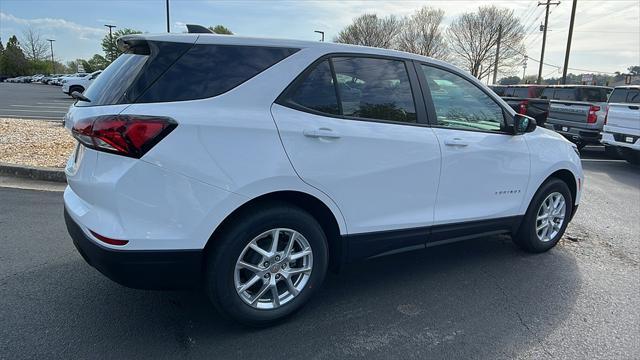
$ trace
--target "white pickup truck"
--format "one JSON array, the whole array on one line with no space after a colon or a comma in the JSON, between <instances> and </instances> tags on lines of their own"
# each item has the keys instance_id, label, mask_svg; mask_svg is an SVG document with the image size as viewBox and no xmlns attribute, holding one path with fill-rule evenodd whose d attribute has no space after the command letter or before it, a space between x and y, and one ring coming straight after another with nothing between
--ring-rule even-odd
<instances>
[{"instance_id":1,"label":"white pickup truck","mask_svg":"<svg viewBox=\"0 0 640 360\"><path fill-rule=\"evenodd\" d=\"M69 77L62 80L62 91L66 94L71 95L74 91L78 91L79 93L83 93L95 79L103 71L99 70L82 77Z\"/></svg>"},{"instance_id":2,"label":"white pickup truck","mask_svg":"<svg viewBox=\"0 0 640 360\"><path fill-rule=\"evenodd\" d=\"M615 148L621 157L630 162L636 164L640 163L640 85L633 85L631 86L623 86L615 88L609 99L601 141L606 147L610 146Z\"/></svg>"}]
</instances>

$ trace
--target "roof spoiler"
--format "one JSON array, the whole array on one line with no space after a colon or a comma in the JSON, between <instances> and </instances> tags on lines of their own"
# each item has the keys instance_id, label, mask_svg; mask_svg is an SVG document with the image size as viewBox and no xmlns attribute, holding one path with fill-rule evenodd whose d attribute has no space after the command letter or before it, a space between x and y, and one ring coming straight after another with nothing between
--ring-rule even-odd
<instances>
[{"instance_id":1,"label":"roof spoiler","mask_svg":"<svg viewBox=\"0 0 640 360\"><path fill-rule=\"evenodd\" d=\"M200 25L190 24L186 24L186 26L189 34L190 33L204 33L213 34L214 32L209 29L205 27Z\"/></svg>"}]
</instances>

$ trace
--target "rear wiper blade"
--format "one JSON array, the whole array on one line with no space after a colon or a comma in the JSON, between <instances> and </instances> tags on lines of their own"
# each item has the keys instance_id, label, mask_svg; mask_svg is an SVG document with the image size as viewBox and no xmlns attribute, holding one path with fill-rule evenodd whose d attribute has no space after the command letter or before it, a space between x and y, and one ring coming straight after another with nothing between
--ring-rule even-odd
<instances>
[{"instance_id":1,"label":"rear wiper blade","mask_svg":"<svg viewBox=\"0 0 640 360\"><path fill-rule=\"evenodd\" d=\"M73 91L75 92L72 92L71 96L75 99L79 101L91 102L92 101L81 93L77 91Z\"/></svg>"}]
</instances>

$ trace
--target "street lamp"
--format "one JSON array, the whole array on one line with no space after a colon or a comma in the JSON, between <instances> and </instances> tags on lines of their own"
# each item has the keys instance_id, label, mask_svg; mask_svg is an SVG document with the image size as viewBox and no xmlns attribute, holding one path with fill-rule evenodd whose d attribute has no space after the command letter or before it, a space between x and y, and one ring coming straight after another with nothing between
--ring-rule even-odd
<instances>
[{"instance_id":1,"label":"street lamp","mask_svg":"<svg viewBox=\"0 0 640 360\"><path fill-rule=\"evenodd\" d=\"M324 42L324 31L320 31L316 30L313 32L321 34L321 40L319 41Z\"/></svg>"},{"instance_id":2,"label":"street lamp","mask_svg":"<svg viewBox=\"0 0 640 360\"><path fill-rule=\"evenodd\" d=\"M52 39L48 39L46 40L50 42L51 50L51 56L52 70L52 74L55 74L55 65L53 49L53 42L56 40Z\"/></svg>"},{"instance_id":3,"label":"street lamp","mask_svg":"<svg viewBox=\"0 0 640 360\"><path fill-rule=\"evenodd\" d=\"M110 59L108 60L112 61L114 60L113 55L113 49L114 47L112 35L112 28L113 28L117 27L115 25L105 24L104 26L109 28L109 45L110 43L109 50L109 55Z\"/></svg>"}]
</instances>

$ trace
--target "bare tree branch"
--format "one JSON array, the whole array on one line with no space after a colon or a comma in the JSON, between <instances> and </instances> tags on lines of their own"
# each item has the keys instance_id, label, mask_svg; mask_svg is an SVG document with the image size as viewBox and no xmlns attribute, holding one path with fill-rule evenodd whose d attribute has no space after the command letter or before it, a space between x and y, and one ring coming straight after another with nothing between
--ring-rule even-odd
<instances>
[{"instance_id":1,"label":"bare tree branch","mask_svg":"<svg viewBox=\"0 0 640 360\"><path fill-rule=\"evenodd\" d=\"M447 60L449 56L449 50L444 38L444 35L440 27L444 16L444 11L440 9L435 9L428 7L423 7L404 20L401 30L397 38L397 46L398 50L414 53L443 60Z\"/></svg>"},{"instance_id":2,"label":"bare tree branch","mask_svg":"<svg viewBox=\"0 0 640 360\"><path fill-rule=\"evenodd\" d=\"M354 19L352 23L340 32L334 40L335 42L383 48L393 48L395 43L395 39L400 31L402 21L392 15L380 19L376 14L364 14Z\"/></svg>"},{"instance_id":3,"label":"bare tree branch","mask_svg":"<svg viewBox=\"0 0 640 360\"><path fill-rule=\"evenodd\" d=\"M465 13L456 18L447 29L447 35L451 51L454 56L454 62L469 70L471 74L479 78L487 76L492 72L495 61L495 51L497 43L499 28L502 27L501 49L498 64L498 72L511 72L513 68L519 64L524 50L523 44L524 30L522 26L512 10L490 6L482 6L475 12Z\"/></svg>"},{"instance_id":4,"label":"bare tree branch","mask_svg":"<svg viewBox=\"0 0 640 360\"><path fill-rule=\"evenodd\" d=\"M22 49L29 60L36 61L44 59L47 55L48 47L45 39L43 39L39 31L35 30L31 27L28 27L23 33L23 39L20 44Z\"/></svg>"}]
</instances>

